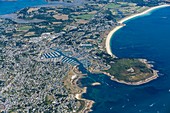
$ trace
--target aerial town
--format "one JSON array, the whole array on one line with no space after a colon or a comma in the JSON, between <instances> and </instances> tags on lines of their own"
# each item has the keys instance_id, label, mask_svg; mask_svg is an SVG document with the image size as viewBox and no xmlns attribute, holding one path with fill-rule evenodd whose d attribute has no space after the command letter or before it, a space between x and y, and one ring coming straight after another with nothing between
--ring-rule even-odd
<instances>
[{"instance_id":1,"label":"aerial town","mask_svg":"<svg viewBox=\"0 0 170 113\"><path fill-rule=\"evenodd\" d=\"M2 15L0 21L0 111L6 113L38 113L42 112L47 113L70 113L89 112L91 107L94 102L91 100L82 99L80 94L85 93L86 88L81 88L77 85L79 78L86 76L86 72L81 72L80 68L84 68L91 73L101 73L112 68L111 64L118 62L116 56L110 56L105 49L105 40L110 30L119 25L118 20L125 17L145 10L151 7L146 4L153 1L146 0L144 5L130 2L118 2L114 0L108 0L84 1L84 4L76 6L72 0L67 0L66 2L72 7L64 6L65 5L57 6L31 7L25 8L13 14ZM151 5L161 4L164 2L160 1Z\"/></svg>"}]
</instances>

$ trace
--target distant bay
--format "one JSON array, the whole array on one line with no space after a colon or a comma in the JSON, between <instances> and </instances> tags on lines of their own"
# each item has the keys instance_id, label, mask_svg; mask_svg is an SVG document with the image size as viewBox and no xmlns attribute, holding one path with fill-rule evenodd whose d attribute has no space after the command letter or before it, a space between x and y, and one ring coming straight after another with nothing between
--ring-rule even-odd
<instances>
[{"instance_id":1,"label":"distant bay","mask_svg":"<svg viewBox=\"0 0 170 113\"><path fill-rule=\"evenodd\" d=\"M4 14L8 14L13 13L23 8L32 6L43 5L48 3L44 1L46 0L24 0L10 1L0 0L0 15Z\"/></svg>"},{"instance_id":2,"label":"distant bay","mask_svg":"<svg viewBox=\"0 0 170 113\"><path fill-rule=\"evenodd\" d=\"M46 0L0 0L0 15L8 14L13 13L17 11L27 7L42 6L57 6L61 5L66 6L78 6L85 3L85 1L83 0L74 0L74 2L70 3L60 1L50 2L46 2Z\"/></svg>"}]
</instances>

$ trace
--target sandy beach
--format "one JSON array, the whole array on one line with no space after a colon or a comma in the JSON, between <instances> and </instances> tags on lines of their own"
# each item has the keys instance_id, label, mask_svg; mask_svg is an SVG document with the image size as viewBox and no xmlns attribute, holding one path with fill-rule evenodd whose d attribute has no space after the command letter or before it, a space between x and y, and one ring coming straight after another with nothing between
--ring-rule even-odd
<instances>
[{"instance_id":1,"label":"sandy beach","mask_svg":"<svg viewBox=\"0 0 170 113\"><path fill-rule=\"evenodd\" d=\"M110 42L113 34L118 30L124 26L118 26L114 28L108 35L106 39L106 49L107 53L111 55L113 57L115 57L114 53L113 55L112 53L110 45Z\"/></svg>"},{"instance_id":2,"label":"sandy beach","mask_svg":"<svg viewBox=\"0 0 170 113\"><path fill-rule=\"evenodd\" d=\"M170 4L165 4L163 5L152 7L147 10L143 12L132 15L124 18L117 22L121 24L122 24L127 21L133 18L135 18L139 16L141 16L147 14L152 11L160 8L169 7L170 5ZM116 57L115 56L112 52L111 50L110 43L112 36L115 32L123 27L123 25L119 25L121 26L116 26L108 35L106 39L106 43L105 43L106 45L106 49L107 53L111 55L112 57Z\"/></svg>"}]
</instances>

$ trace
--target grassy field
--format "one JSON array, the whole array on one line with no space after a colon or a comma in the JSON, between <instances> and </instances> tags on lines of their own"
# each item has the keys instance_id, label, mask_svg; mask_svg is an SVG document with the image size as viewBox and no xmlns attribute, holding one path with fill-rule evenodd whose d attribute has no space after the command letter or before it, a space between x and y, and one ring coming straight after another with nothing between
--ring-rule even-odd
<instances>
[{"instance_id":1,"label":"grassy field","mask_svg":"<svg viewBox=\"0 0 170 113\"><path fill-rule=\"evenodd\" d=\"M111 64L111 68L110 69L105 72L107 72L114 76L116 79L125 81L126 82L136 82L147 79L148 78L152 76L153 76L152 70L148 68L147 68L146 64L143 63L136 59L118 59L114 62L116 63Z\"/></svg>"},{"instance_id":2,"label":"grassy field","mask_svg":"<svg viewBox=\"0 0 170 113\"><path fill-rule=\"evenodd\" d=\"M17 29L20 31L26 31L32 28L32 26L22 26Z\"/></svg>"},{"instance_id":3,"label":"grassy field","mask_svg":"<svg viewBox=\"0 0 170 113\"><path fill-rule=\"evenodd\" d=\"M111 3L105 6L107 7L104 8L117 8L121 6L119 4Z\"/></svg>"},{"instance_id":4,"label":"grassy field","mask_svg":"<svg viewBox=\"0 0 170 113\"><path fill-rule=\"evenodd\" d=\"M72 16L72 18L77 19L89 20L90 19L95 15L93 14L81 14L83 15Z\"/></svg>"}]
</instances>

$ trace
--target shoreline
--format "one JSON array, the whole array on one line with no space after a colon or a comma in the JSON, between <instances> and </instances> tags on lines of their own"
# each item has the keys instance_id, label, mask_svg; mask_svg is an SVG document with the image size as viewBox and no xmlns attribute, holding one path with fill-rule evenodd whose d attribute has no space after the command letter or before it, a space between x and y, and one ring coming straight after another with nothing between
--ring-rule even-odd
<instances>
[{"instance_id":1,"label":"shoreline","mask_svg":"<svg viewBox=\"0 0 170 113\"><path fill-rule=\"evenodd\" d=\"M75 111L78 112L84 113L91 112L92 110L93 104L96 103L92 100L90 100L82 97L82 95L86 93L87 91L87 87L78 87L80 86L76 83L84 76L83 73L76 67L69 67L71 68L69 72L68 73L67 77L63 80L64 82L64 87L65 85L66 89L70 89L69 90L76 100L81 101L82 101L85 103L81 105L83 105L83 109L82 107L79 111Z\"/></svg>"},{"instance_id":2,"label":"shoreline","mask_svg":"<svg viewBox=\"0 0 170 113\"><path fill-rule=\"evenodd\" d=\"M93 111L91 108L92 108L94 103L96 103L92 100L90 100L83 98L82 97L83 94L87 93L87 87L83 87L85 88L82 88L82 92L80 93L75 94L75 98L78 100L81 100L85 102L85 107L84 105L85 108L81 110L82 113L86 113L87 111L87 113ZM79 77L79 79L80 79L80 78Z\"/></svg>"},{"instance_id":3,"label":"shoreline","mask_svg":"<svg viewBox=\"0 0 170 113\"><path fill-rule=\"evenodd\" d=\"M106 39L105 45L106 51L108 54L115 58L116 57L112 52L110 43L113 35L115 34L113 33L115 33L120 29L125 26L123 25L124 23L125 22L134 18L144 15L148 14L148 13L157 9L168 7L170 7L170 4L163 4L165 5L161 5L153 7L152 7L140 13L134 14L130 16L128 16L118 21L118 25L119 24L121 25L114 27L116 28L112 28L114 29L110 31Z\"/></svg>"}]
</instances>

